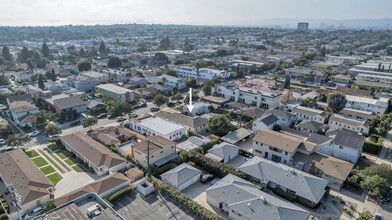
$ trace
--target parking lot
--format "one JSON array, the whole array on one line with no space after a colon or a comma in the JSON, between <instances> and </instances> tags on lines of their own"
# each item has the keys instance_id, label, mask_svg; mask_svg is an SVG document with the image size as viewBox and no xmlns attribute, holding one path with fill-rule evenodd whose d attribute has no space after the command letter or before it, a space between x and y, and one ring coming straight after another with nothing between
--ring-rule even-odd
<instances>
[{"instance_id":1,"label":"parking lot","mask_svg":"<svg viewBox=\"0 0 392 220\"><path fill-rule=\"evenodd\" d=\"M154 220L158 219L162 220L165 219L182 220L199 219L190 212L169 198L164 198L165 202L156 194L154 193L150 195L145 198L140 194L135 192L130 195L125 197L114 204L114 208L120 215L126 219L133 220Z\"/></svg>"}]
</instances>

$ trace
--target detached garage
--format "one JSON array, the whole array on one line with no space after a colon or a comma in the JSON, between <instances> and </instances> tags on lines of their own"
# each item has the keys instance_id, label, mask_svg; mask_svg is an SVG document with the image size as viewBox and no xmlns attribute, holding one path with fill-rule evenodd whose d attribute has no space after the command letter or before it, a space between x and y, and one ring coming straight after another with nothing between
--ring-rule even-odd
<instances>
[{"instance_id":1,"label":"detached garage","mask_svg":"<svg viewBox=\"0 0 392 220\"><path fill-rule=\"evenodd\" d=\"M181 191L194 183L200 179L201 171L185 163L183 163L175 168L166 172L161 175L162 180L176 189L180 191Z\"/></svg>"}]
</instances>

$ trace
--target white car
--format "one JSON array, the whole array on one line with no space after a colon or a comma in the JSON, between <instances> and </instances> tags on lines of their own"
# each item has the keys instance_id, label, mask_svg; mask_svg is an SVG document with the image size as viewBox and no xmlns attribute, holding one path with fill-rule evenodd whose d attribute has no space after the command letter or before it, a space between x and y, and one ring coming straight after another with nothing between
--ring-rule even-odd
<instances>
[{"instance_id":1,"label":"white car","mask_svg":"<svg viewBox=\"0 0 392 220\"><path fill-rule=\"evenodd\" d=\"M0 145L4 145L5 144L5 140L4 139L0 139Z\"/></svg>"},{"instance_id":2,"label":"white car","mask_svg":"<svg viewBox=\"0 0 392 220\"><path fill-rule=\"evenodd\" d=\"M38 136L40 133L40 131L34 131L28 134L30 135L28 136L33 137Z\"/></svg>"}]
</instances>

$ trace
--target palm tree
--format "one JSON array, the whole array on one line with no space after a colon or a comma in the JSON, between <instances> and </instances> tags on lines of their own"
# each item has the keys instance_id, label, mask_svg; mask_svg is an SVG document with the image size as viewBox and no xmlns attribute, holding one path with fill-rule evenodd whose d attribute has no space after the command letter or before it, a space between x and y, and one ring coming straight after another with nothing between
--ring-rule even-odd
<instances>
[{"instance_id":1,"label":"palm tree","mask_svg":"<svg viewBox=\"0 0 392 220\"><path fill-rule=\"evenodd\" d=\"M0 69L3 75L5 75L4 67L5 61L5 60L1 55L0 57Z\"/></svg>"}]
</instances>

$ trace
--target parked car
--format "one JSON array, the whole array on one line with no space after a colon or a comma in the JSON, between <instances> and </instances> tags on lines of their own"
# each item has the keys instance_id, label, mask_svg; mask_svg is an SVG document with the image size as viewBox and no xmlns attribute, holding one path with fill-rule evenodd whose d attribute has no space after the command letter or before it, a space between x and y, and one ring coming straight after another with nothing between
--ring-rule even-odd
<instances>
[{"instance_id":1,"label":"parked car","mask_svg":"<svg viewBox=\"0 0 392 220\"><path fill-rule=\"evenodd\" d=\"M0 139L0 145L4 145L5 144L5 140L4 139Z\"/></svg>"},{"instance_id":2,"label":"parked car","mask_svg":"<svg viewBox=\"0 0 392 220\"><path fill-rule=\"evenodd\" d=\"M34 137L39 135L40 133L40 131L36 130L38 131L34 131L30 133L29 134L30 137Z\"/></svg>"},{"instance_id":3,"label":"parked car","mask_svg":"<svg viewBox=\"0 0 392 220\"><path fill-rule=\"evenodd\" d=\"M53 135L49 135L48 138L49 141L53 141L55 139L53 138L60 137L62 136L59 134L55 134Z\"/></svg>"},{"instance_id":4,"label":"parked car","mask_svg":"<svg viewBox=\"0 0 392 220\"><path fill-rule=\"evenodd\" d=\"M122 116L118 117L116 119L117 122L122 122L126 120L126 118Z\"/></svg>"},{"instance_id":5,"label":"parked car","mask_svg":"<svg viewBox=\"0 0 392 220\"><path fill-rule=\"evenodd\" d=\"M112 119L116 118L116 115L110 115L109 114L108 119Z\"/></svg>"},{"instance_id":6,"label":"parked car","mask_svg":"<svg viewBox=\"0 0 392 220\"><path fill-rule=\"evenodd\" d=\"M75 126L80 124L82 122L79 120L80 119L76 120L71 123L70 122L70 126Z\"/></svg>"},{"instance_id":7,"label":"parked car","mask_svg":"<svg viewBox=\"0 0 392 220\"><path fill-rule=\"evenodd\" d=\"M99 119L106 118L107 117L107 113L102 113L98 115L97 118Z\"/></svg>"},{"instance_id":8,"label":"parked car","mask_svg":"<svg viewBox=\"0 0 392 220\"><path fill-rule=\"evenodd\" d=\"M28 219L39 214L43 213L43 211L44 211L42 207L38 207L34 209L25 216L25 219Z\"/></svg>"},{"instance_id":9,"label":"parked car","mask_svg":"<svg viewBox=\"0 0 392 220\"><path fill-rule=\"evenodd\" d=\"M170 102L166 105L169 107L173 107L177 104L174 102Z\"/></svg>"},{"instance_id":10,"label":"parked car","mask_svg":"<svg viewBox=\"0 0 392 220\"><path fill-rule=\"evenodd\" d=\"M373 220L383 220L384 219L382 214L377 212L376 212L374 216Z\"/></svg>"},{"instance_id":11,"label":"parked car","mask_svg":"<svg viewBox=\"0 0 392 220\"><path fill-rule=\"evenodd\" d=\"M201 184L202 183L206 183L213 179L215 177L211 174L203 174L200 179Z\"/></svg>"},{"instance_id":12,"label":"parked car","mask_svg":"<svg viewBox=\"0 0 392 220\"><path fill-rule=\"evenodd\" d=\"M9 147L5 147L1 149L0 148L0 152L4 152L9 151L16 149L17 149L17 147L13 147L7 146Z\"/></svg>"},{"instance_id":13,"label":"parked car","mask_svg":"<svg viewBox=\"0 0 392 220\"><path fill-rule=\"evenodd\" d=\"M134 112L130 113L127 115L131 118L135 118L138 117L138 114Z\"/></svg>"},{"instance_id":14,"label":"parked car","mask_svg":"<svg viewBox=\"0 0 392 220\"><path fill-rule=\"evenodd\" d=\"M380 198L381 203L385 203L383 204L388 203L392 200L391 199L390 194L389 196L385 196L381 197Z\"/></svg>"},{"instance_id":15,"label":"parked car","mask_svg":"<svg viewBox=\"0 0 392 220\"><path fill-rule=\"evenodd\" d=\"M156 112L160 110L160 108L155 106L155 107L150 108L151 113L152 112Z\"/></svg>"}]
</instances>

